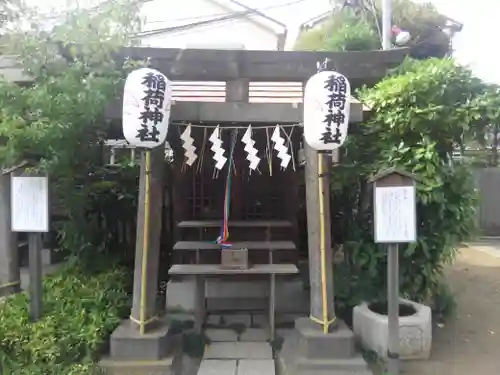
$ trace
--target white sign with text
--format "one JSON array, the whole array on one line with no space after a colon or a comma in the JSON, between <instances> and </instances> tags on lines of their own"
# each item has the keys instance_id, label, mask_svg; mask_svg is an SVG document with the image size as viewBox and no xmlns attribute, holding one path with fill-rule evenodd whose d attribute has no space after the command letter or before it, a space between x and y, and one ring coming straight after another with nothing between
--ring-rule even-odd
<instances>
[{"instance_id":1,"label":"white sign with text","mask_svg":"<svg viewBox=\"0 0 500 375\"><path fill-rule=\"evenodd\" d=\"M374 218L375 226L374 235L376 243L407 243L416 241L416 213L415 190L415 186L393 186L389 187L375 187L375 207Z\"/></svg>"},{"instance_id":2,"label":"white sign with text","mask_svg":"<svg viewBox=\"0 0 500 375\"><path fill-rule=\"evenodd\" d=\"M11 176L11 226L13 232L49 232L49 202L48 177L16 176Z\"/></svg>"}]
</instances>

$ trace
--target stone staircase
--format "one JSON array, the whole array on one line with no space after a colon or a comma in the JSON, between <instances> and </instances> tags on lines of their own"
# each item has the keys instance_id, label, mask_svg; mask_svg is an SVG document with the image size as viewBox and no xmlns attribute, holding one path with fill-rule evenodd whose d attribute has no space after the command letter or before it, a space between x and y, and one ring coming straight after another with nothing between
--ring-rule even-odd
<instances>
[{"instance_id":1,"label":"stone staircase","mask_svg":"<svg viewBox=\"0 0 500 375\"><path fill-rule=\"evenodd\" d=\"M210 342L205 351L198 373L198 375L276 375L273 357L273 351L268 341L269 339L267 331L261 328L247 328L240 333L228 328L210 328L204 331Z\"/></svg>"},{"instance_id":2,"label":"stone staircase","mask_svg":"<svg viewBox=\"0 0 500 375\"><path fill-rule=\"evenodd\" d=\"M274 353L270 344L269 315L269 275L249 275L239 274L209 277L205 283L206 310L205 333L210 343L206 349L197 375L275 375ZM263 220L229 221L230 241L234 249L248 248L248 260L251 265L269 265L278 267L288 265L295 267L298 261L298 254L294 239L295 231L292 223L285 221ZM177 241L174 246L173 263L177 265L195 265L201 269L221 264L221 250L219 245L212 243L219 236L221 221L185 221L178 224ZM195 284L186 276L172 277L167 288L167 302L172 308L180 307L184 310L190 310L194 306ZM301 282L297 277L284 276L279 279L276 296L283 296L283 302L290 300L283 285L291 282L300 294Z\"/></svg>"}]
</instances>

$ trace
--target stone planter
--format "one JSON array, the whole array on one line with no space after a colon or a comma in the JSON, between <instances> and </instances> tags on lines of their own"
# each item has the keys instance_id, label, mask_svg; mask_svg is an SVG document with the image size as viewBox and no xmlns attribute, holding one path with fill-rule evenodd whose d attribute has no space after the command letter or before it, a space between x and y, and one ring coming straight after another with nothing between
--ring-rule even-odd
<instances>
[{"instance_id":1,"label":"stone planter","mask_svg":"<svg viewBox=\"0 0 500 375\"><path fill-rule=\"evenodd\" d=\"M431 309L427 306L403 299L401 299L399 304L406 305L404 309L414 308L414 314L407 316L400 316L399 320L400 338L400 358L404 360L428 359L430 355L432 339L432 320ZM360 341L364 348L376 352L380 358L387 359L388 325L388 319L387 315L382 315L372 311L367 303L363 303L354 308L353 313L353 330L356 336Z\"/></svg>"}]
</instances>

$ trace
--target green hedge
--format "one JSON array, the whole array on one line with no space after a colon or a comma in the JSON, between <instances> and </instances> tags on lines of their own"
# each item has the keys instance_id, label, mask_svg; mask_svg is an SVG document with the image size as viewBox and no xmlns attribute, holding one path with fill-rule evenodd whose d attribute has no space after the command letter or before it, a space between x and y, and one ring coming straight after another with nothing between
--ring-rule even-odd
<instances>
[{"instance_id":1,"label":"green hedge","mask_svg":"<svg viewBox=\"0 0 500 375\"><path fill-rule=\"evenodd\" d=\"M35 323L30 322L28 309L29 303L28 295L24 293L11 296L0 305L0 373L16 375L71 375L95 373L95 360L105 347L109 335L130 310L129 285L131 278L123 268L116 266L101 272L88 273L80 264L74 263L65 266L55 274L44 279L43 318Z\"/></svg>"}]
</instances>

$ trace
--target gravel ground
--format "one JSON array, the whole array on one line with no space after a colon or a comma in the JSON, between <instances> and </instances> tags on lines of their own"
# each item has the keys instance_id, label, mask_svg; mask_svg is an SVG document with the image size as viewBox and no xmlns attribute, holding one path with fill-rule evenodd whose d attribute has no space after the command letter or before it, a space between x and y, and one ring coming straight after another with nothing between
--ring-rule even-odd
<instances>
[{"instance_id":1,"label":"gravel ground","mask_svg":"<svg viewBox=\"0 0 500 375\"><path fill-rule=\"evenodd\" d=\"M404 363L403 370L404 375L469 375L473 374L490 375L500 375L500 240L488 240L472 244L462 249L455 263L447 268L446 273L452 290L456 296L457 304L456 316L449 321L444 327L436 329L433 340L433 348L431 357L428 361Z\"/></svg>"}]
</instances>

